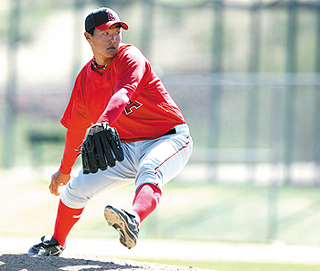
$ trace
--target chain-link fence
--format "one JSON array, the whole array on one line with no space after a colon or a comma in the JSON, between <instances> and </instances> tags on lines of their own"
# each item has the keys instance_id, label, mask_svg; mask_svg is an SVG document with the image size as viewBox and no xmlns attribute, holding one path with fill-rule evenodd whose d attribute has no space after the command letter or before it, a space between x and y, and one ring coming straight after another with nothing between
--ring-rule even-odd
<instances>
[{"instance_id":1,"label":"chain-link fence","mask_svg":"<svg viewBox=\"0 0 320 271\"><path fill-rule=\"evenodd\" d=\"M231 181L270 184L272 194L273 188L282 183L319 184L320 144L320 111L320 1L286 0L222 0L173 1L166 0L112 1L57 0L53 1L19 0L2 0L1 15L0 66L0 133L1 167L7 168L23 165L58 165L61 158L65 130L58 124L65 107L76 75L80 69L92 56L90 50L83 37L83 22L87 13L98 6L108 6L116 10L122 19L129 24L131 30L123 32L123 42L136 44L151 61L155 69L184 113L194 139L194 152L187 171L189 178L213 181ZM58 154L54 149L57 145L60 149Z\"/></svg>"},{"instance_id":2,"label":"chain-link fence","mask_svg":"<svg viewBox=\"0 0 320 271\"><path fill-rule=\"evenodd\" d=\"M134 43L150 58L157 71L184 112L191 127L201 159L210 161L255 160L250 154L260 157L260 152L268 151L270 155L264 158L265 162L282 162L289 166L294 162L320 163L318 138L320 126L318 119L319 81L317 76L320 65L318 45L320 38L320 1L230 1L226 0L204 1L96 1L89 4L85 1L47 1L7 1L3 11L1 31L9 38L1 40L3 69L0 95L2 135L6 142L2 148L2 165L15 165L14 159L9 163L6 147L10 148L15 139L13 130L19 116L30 117L33 126L43 122L42 117L58 121L65 107L75 76L83 64L90 59L89 49L82 36L84 15L94 7L101 5L112 6L131 27L130 31L123 33L125 41ZM244 159L235 159L236 155L215 158L215 149L242 151Z\"/></svg>"}]
</instances>

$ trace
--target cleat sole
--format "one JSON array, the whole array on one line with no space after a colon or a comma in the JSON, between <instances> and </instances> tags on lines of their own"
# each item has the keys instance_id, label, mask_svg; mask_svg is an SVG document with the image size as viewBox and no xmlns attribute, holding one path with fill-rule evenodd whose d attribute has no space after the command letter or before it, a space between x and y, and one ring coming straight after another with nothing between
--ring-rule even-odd
<instances>
[{"instance_id":1,"label":"cleat sole","mask_svg":"<svg viewBox=\"0 0 320 271\"><path fill-rule=\"evenodd\" d=\"M108 224L108 225L113 227L119 232L120 236L119 240L123 245L130 249L136 245L136 239L134 236L126 226L126 223L122 220L124 219L113 210L109 208L106 208L104 212L105 219L107 220Z\"/></svg>"}]
</instances>

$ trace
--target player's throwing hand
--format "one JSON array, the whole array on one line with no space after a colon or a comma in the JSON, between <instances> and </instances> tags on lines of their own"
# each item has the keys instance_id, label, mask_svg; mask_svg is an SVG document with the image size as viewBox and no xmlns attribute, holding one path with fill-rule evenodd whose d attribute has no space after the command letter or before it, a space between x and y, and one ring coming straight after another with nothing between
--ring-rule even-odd
<instances>
[{"instance_id":1,"label":"player's throwing hand","mask_svg":"<svg viewBox=\"0 0 320 271\"><path fill-rule=\"evenodd\" d=\"M59 171L56 172L56 173L51 176L51 182L49 188L51 194L58 196L61 194L63 186L64 186L69 182L70 178L70 174L64 174Z\"/></svg>"}]
</instances>

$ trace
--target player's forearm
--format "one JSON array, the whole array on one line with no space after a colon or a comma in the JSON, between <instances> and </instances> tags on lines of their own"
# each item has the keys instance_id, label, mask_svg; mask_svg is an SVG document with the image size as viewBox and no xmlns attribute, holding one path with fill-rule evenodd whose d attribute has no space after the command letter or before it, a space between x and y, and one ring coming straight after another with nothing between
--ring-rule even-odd
<instances>
[{"instance_id":1,"label":"player's forearm","mask_svg":"<svg viewBox=\"0 0 320 271\"><path fill-rule=\"evenodd\" d=\"M82 143L85 136L86 130L87 129L81 130L72 130L68 129L66 133L65 144L64 152L63 155L60 166L59 171L64 174L70 174L71 170L74 165L76 160L79 153L79 152L76 151Z\"/></svg>"},{"instance_id":2,"label":"player's forearm","mask_svg":"<svg viewBox=\"0 0 320 271\"><path fill-rule=\"evenodd\" d=\"M131 90L128 90L124 88L122 88L113 95L110 100L105 110L100 117L96 123L107 122L111 125L119 118L124 108L128 103L133 93Z\"/></svg>"}]
</instances>

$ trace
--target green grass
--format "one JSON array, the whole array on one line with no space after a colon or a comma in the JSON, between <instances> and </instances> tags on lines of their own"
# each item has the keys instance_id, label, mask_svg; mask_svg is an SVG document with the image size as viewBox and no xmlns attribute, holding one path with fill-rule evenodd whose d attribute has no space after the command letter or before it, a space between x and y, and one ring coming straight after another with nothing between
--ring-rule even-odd
<instances>
[{"instance_id":1,"label":"green grass","mask_svg":"<svg viewBox=\"0 0 320 271\"><path fill-rule=\"evenodd\" d=\"M319 187L311 186L299 186L289 185L279 187L278 192L277 208L273 211L277 216L273 239L269 235L269 217L268 186L233 184L209 183L192 184L176 181L171 182L164 187L164 192L158 207L140 226L140 238L147 239L158 239L214 242L263 244L279 240L291 245L305 245L320 246L320 236L318 226L320 222L320 198ZM48 187L52 172L39 171L27 181L18 181L25 176L19 172L7 174L8 180L2 183L3 189L0 199L0 217L7 217L0 224L0 234L26 234L32 235L39 232L52 232L58 198L49 194ZM117 232L107 230L102 212L105 205L112 204L127 209L131 206L134 193L134 186L130 185L121 189L103 193L92 199L87 205L82 218L70 234L71 237L102 238L117 238ZM30 220L30 209L34 213ZM24 224L20 223L23 218ZM5 178L4 174L0 175Z\"/></svg>"},{"instance_id":2,"label":"green grass","mask_svg":"<svg viewBox=\"0 0 320 271\"><path fill-rule=\"evenodd\" d=\"M141 262L157 263L169 265L186 266L190 266L198 268L221 271L318 271L320 267L319 265L307 264L299 264L277 263L255 262L239 262L227 261L229 262L221 261L197 261L189 260L191 261L181 260L176 260L142 259L134 259Z\"/></svg>"},{"instance_id":3,"label":"green grass","mask_svg":"<svg viewBox=\"0 0 320 271\"><path fill-rule=\"evenodd\" d=\"M276 213L274 236L270 237L269 220L269 194L268 187L264 186L236 184L206 183L198 184L185 184L174 180L165 186L163 196L157 209L142 223L140 237L150 239L154 238L161 239L171 239L236 243L268 243L274 240L280 240L288 244L320 246L320 235L317 227L320 223L320 197L319 188L311 186L281 186L278 190L278 205ZM102 195L93 203L89 202L87 206L89 213L97 212L96 204L100 204L100 210L106 204L110 203L125 208L130 208L133 195L134 187L131 186ZM105 224L99 211L97 216L91 216L87 220L84 215L83 223L73 232L74 236L101 237L109 238L111 233L106 233Z\"/></svg>"}]
</instances>

